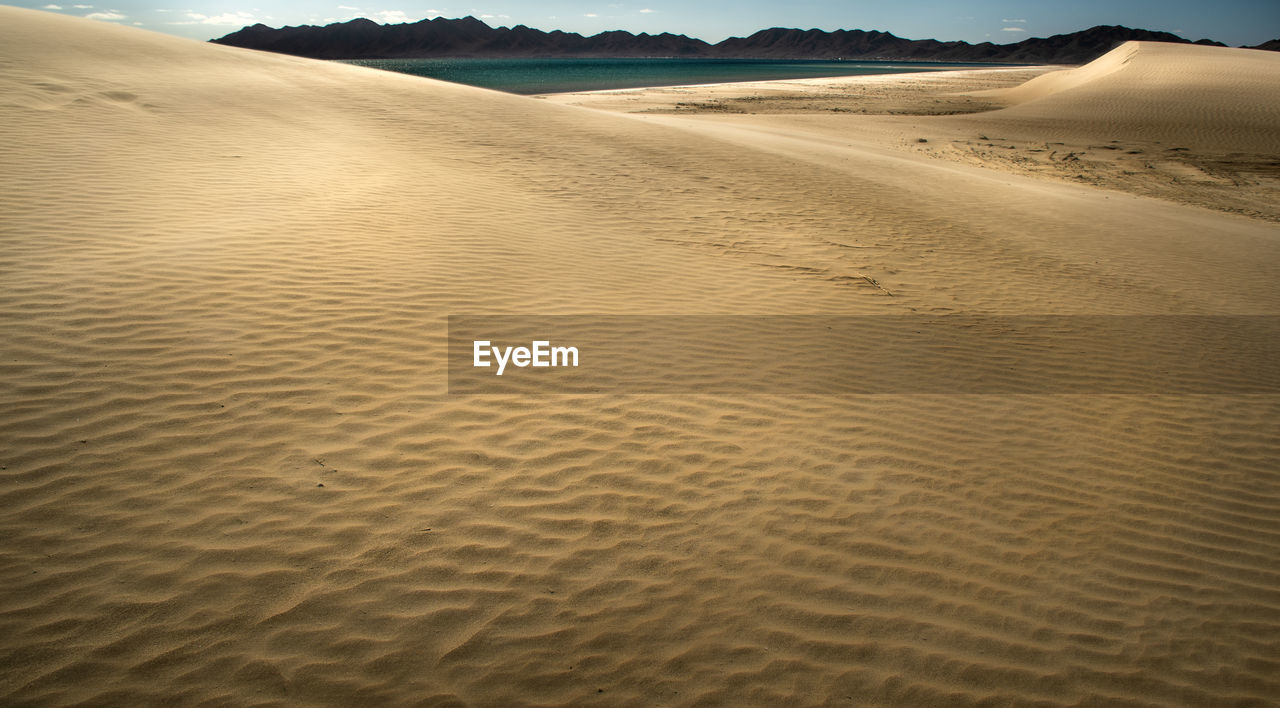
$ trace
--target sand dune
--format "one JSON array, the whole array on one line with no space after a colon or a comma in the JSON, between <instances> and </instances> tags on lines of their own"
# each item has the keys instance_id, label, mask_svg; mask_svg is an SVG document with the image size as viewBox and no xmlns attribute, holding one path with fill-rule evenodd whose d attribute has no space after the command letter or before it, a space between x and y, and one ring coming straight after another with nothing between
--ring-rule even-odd
<instances>
[{"instance_id":1,"label":"sand dune","mask_svg":"<svg viewBox=\"0 0 1280 708\"><path fill-rule=\"evenodd\" d=\"M989 117L998 123L1026 123L1051 137L1065 133L1114 136L1116 140L1155 140L1199 150L1231 150L1256 153L1280 153L1280 55L1254 50L1147 42L1128 42L1084 67L1043 75L1015 88L997 90L986 95L1016 104Z\"/></svg>"},{"instance_id":2,"label":"sand dune","mask_svg":"<svg viewBox=\"0 0 1280 708\"><path fill-rule=\"evenodd\" d=\"M1280 221L1280 110L1280 55L1265 51L1131 41L1085 67L1043 75L1015 88L981 93L982 98L1016 103L1003 110L939 120L940 126L951 139L950 157L1025 173L1044 175Z\"/></svg>"},{"instance_id":3,"label":"sand dune","mask_svg":"<svg viewBox=\"0 0 1280 708\"><path fill-rule=\"evenodd\" d=\"M1280 313L1280 235L1272 223L928 158L762 120L638 119L371 70L231 49L34 11L0 11L0 529L0 698L9 703L662 704L1260 703L1280 695L1274 656L1280 653L1280 403L1275 396L884 396L696 395L450 396L444 391L447 314L611 314Z\"/></svg>"}]
</instances>

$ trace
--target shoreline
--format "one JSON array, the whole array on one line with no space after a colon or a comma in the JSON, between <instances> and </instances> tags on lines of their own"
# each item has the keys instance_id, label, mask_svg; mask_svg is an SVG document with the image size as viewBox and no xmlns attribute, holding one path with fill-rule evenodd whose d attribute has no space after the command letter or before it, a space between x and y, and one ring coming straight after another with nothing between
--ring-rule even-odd
<instances>
[{"instance_id":1,"label":"shoreline","mask_svg":"<svg viewBox=\"0 0 1280 708\"><path fill-rule=\"evenodd\" d=\"M1075 65L1017 65L999 67L877 74L859 74L828 76L717 82L690 84L659 85L557 92L523 95L542 98L634 92L639 93L666 90L693 89L751 89L768 90L794 86L807 87L825 87L855 80L890 80L896 77L907 79L937 74L977 74L1032 71L1045 72L1075 68Z\"/></svg>"},{"instance_id":2,"label":"shoreline","mask_svg":"<svg viewBox=\"0 0 1280 708\"><path fill-rule=\"evenodd\" d=\"M689 58L679 57L647 58L591 57L443 58L421 58L347 59L326 61L373 68L496 90L517 95L543 95L561 93L689 86L709 86L727 83L751 83L828 78L984 70L1018 69L1022 65L988 64L965 62L930 62L751 59ZM728 71L736 67L741 73L746 68L756 69L737 76ZM814 72L819 66L831 73ZM600 88L576 88L585 84Z\"/></svg>"}]
</instances>

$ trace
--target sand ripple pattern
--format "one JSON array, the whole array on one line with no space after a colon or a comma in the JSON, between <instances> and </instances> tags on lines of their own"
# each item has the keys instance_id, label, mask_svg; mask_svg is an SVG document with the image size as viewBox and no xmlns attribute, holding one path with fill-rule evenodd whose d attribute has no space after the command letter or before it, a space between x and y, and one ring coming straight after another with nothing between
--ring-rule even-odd
<instances>
[{"instance_id":1,"label":"sand ripple pattern","mask_svg":"<svg viewBox=\"0 0 1280 708\"><path fill-rule=\"evenodd\" d=\"M450 313L873 313L916 312L1277 313L1275 229L1219 215L1099 208L1101 196L979 183L943 168L779 143L751 148L734 139L401 76L203 45L126 28L4 8L0 23L0 565L0 701L17 704L256 704L582 705L1100 703L1223 705L1273 702L1280 690L1280 401L1274 396L447 396L444 318ZM1170 247L1144 259L1130 229L1139 221L1166 225ZM1012 229L972 196L990 191L1026 220Z\"/></svg>"}]
</instances>

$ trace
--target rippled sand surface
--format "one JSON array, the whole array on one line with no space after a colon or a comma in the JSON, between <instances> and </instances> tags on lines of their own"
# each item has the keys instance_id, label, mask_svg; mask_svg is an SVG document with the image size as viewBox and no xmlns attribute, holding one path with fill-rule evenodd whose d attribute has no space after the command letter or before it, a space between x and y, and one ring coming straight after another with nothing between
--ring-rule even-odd
<instances>
[{"instance_id":1,"label":"rippled sand surface","mask_svg":"<svg viewBox=\"0 0 1280 708\"><path fill-rule=\"evenodd\" d=\"M3 7L0 11L0 567L0 700L7 703L641 705L1044 703L1222 704L1268 702L1280 694L1280 398L1275 396L589 395L450 396L445 390L446 316L468 314L1277 314L1280 306L1280 232L1264 221L877 149L728 123L668 124L364 69L207 45L122 27Z\"/></svg>"}]
</instances>

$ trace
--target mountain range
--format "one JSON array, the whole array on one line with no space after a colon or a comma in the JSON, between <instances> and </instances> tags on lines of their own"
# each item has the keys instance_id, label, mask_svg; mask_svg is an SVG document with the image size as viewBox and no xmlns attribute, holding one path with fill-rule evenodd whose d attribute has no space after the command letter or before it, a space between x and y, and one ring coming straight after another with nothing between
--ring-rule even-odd
<instances>
[{"instance_id":1,"label":"mountain range","mask_svg":"<svg viewBox=\"0 0 1280 708\"><path fill-rule=\"evenodd\" d=\"M676 57L798 59L868 59L1039 64L1077 64L1089 61L1130 40L1192 43L1172 33L1115 26L1097 26L1083 31L1005 44L905 39L886 32L855 30L826 31L773 28L711 44L685 35L633 33L618 30L587 36L559 31L546 32L524 26L494 28L471 16L458 19L438 18L411 23L381 25L364 18L323 26L269 27L259 23L210 41L220 44L320 59L352 59L454 57ZM1280 40L1273 40L1255 48L1280 50ZM1193 43L1222 46L1219 42L1203 39Z\"/></svg>"}]
</instances>

